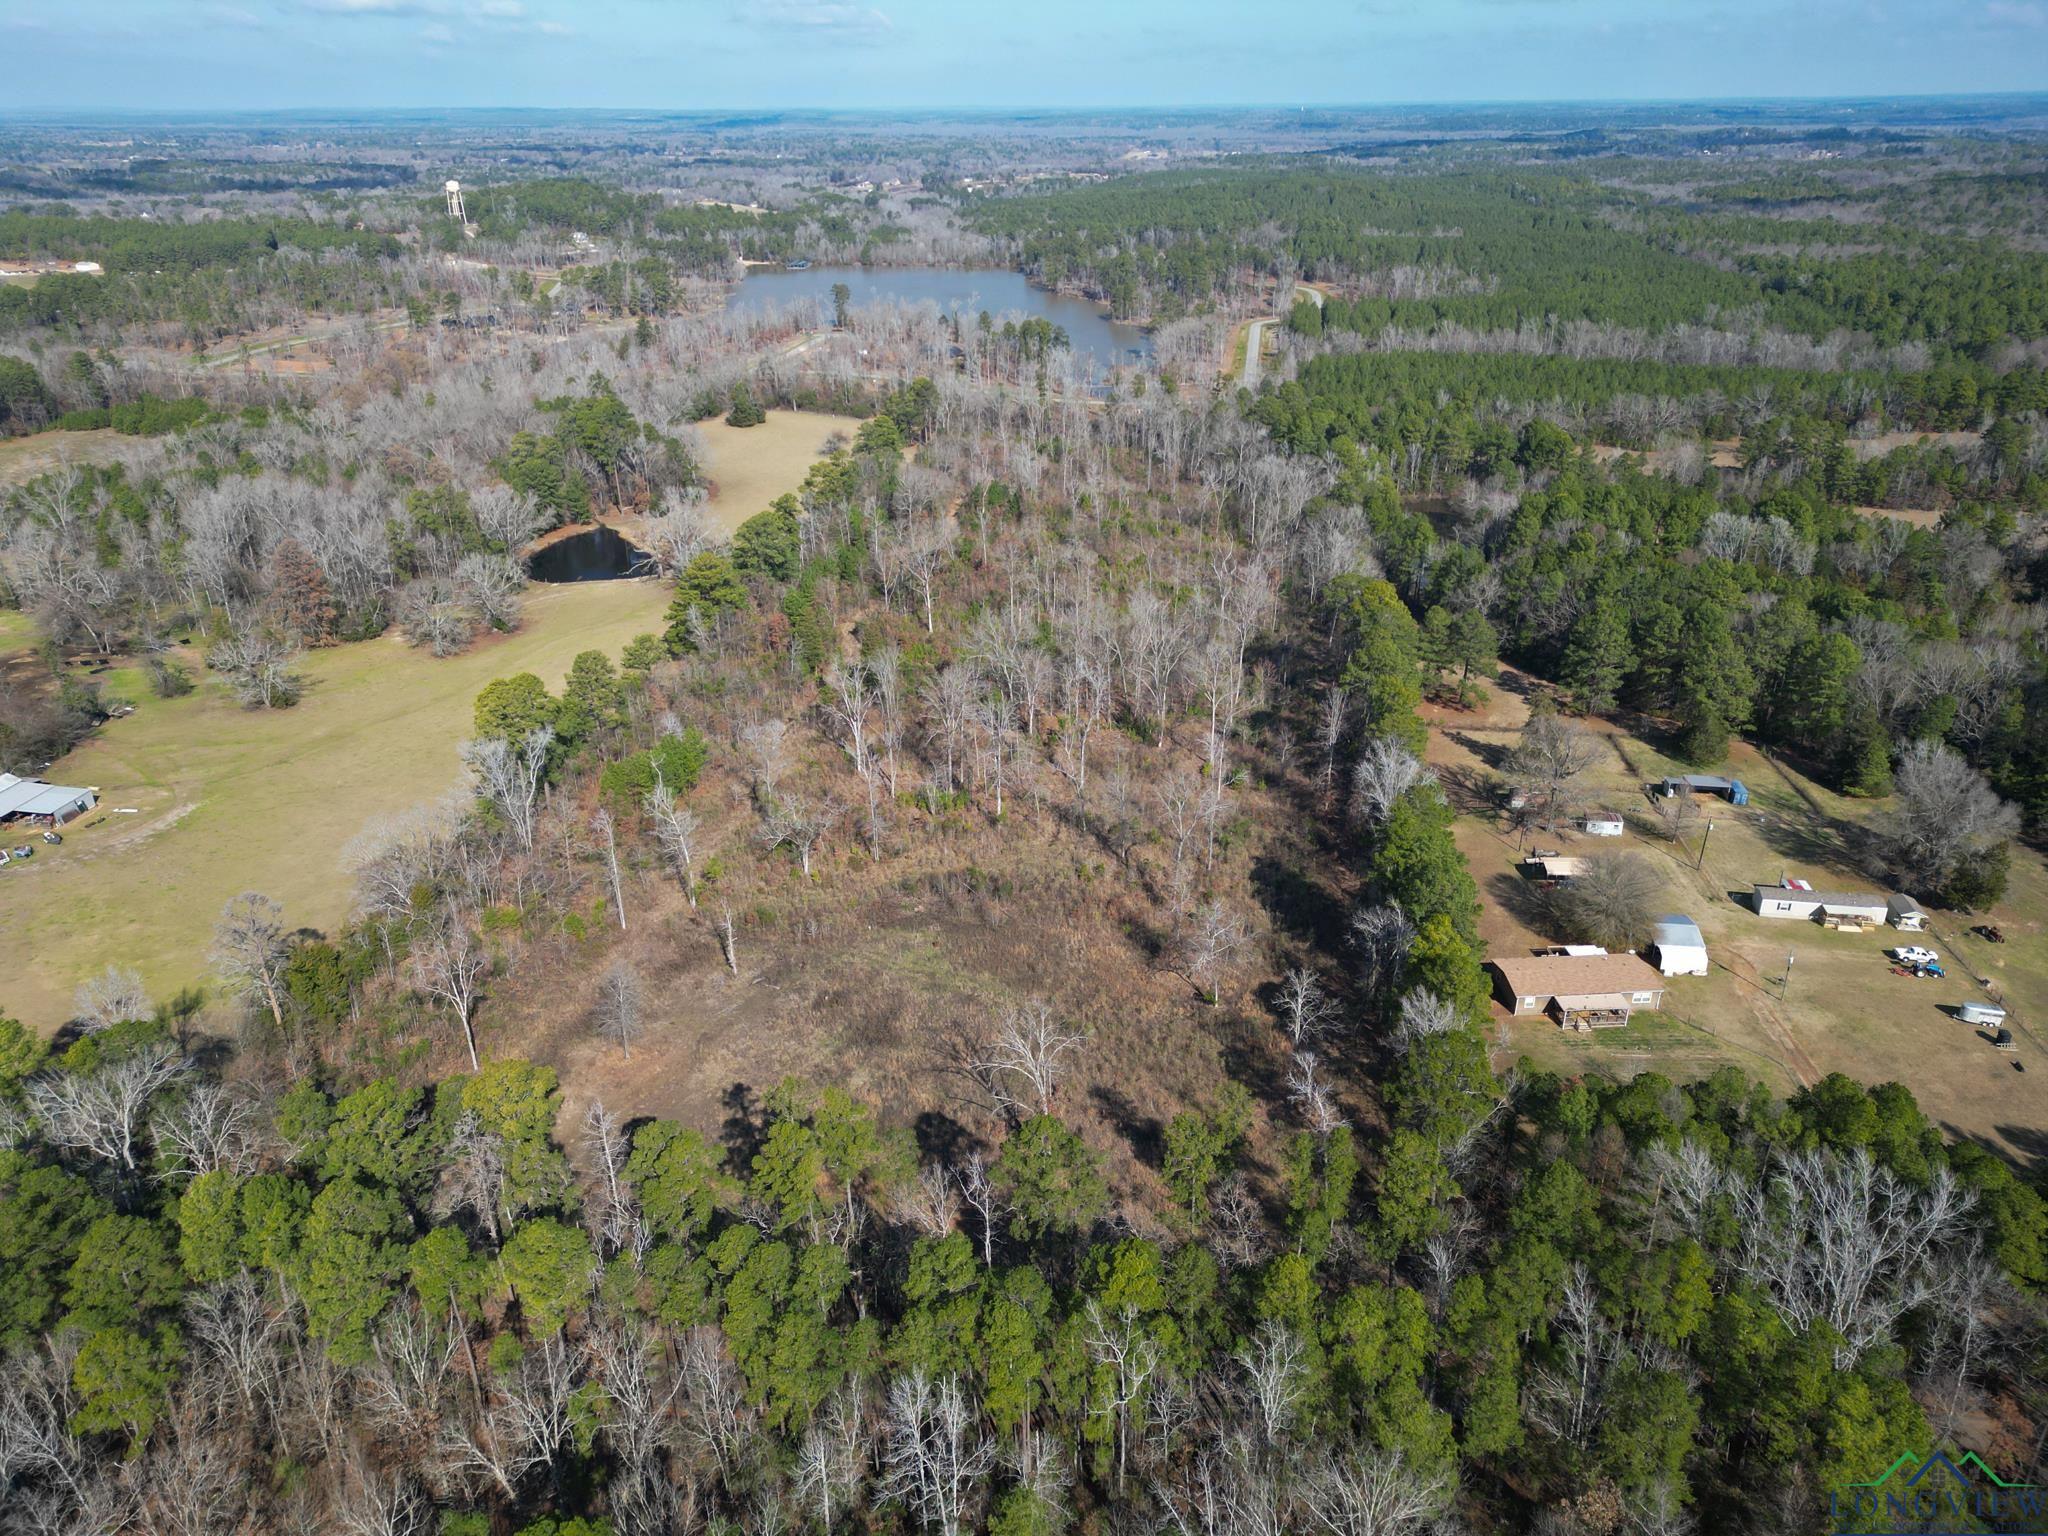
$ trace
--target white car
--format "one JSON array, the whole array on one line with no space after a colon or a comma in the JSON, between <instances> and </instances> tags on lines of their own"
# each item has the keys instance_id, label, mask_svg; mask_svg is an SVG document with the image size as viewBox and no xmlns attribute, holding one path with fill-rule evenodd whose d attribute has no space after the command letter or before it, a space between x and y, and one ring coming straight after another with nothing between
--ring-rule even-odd
<instances>
[{"instance_id":1,"label":"white car","mask_svg":"<svg viewBox=\"0 0 2048 1536\"><path fill-rule=\"evenodd\" d=\"M1936 952L1923 946L1901 946L1890 951L1891 956L1900 963L1908 965L1925 965L1938 963L1939 957Z\"/></svg>"}]
</instances>

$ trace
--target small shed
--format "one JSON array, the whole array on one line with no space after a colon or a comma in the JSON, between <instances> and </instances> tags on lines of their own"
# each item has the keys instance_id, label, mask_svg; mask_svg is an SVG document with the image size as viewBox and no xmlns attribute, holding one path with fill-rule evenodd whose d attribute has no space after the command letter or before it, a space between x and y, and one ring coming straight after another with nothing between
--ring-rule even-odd
<instances>
[{"instance_id":1,"label":"small shed","mask_svg":"<svg viewBox=\"0 0 2048 1536\"><path fill-rule=\"evenodd\" d=\"M1888 920L1892 926L1901 931L1918 932L1925 929L1925 915L1917 902L1911 896L1895 892L1887 898Z\"/></svg>"},{"instance_id":2,"label":"small shed","mask_svg":"<svg viewBox=\"0 0 2048 1536\"><path fill-rule=\"evenodd\" d=\"M1590 862L1583 857L1569 856L1548 856L1528 859L1525 866L1536 879L1559 881L1567 881L1583 876Z\"/></svg>"},{"instance_id":3,"label":"small shed","mask_svg":"<svg viewBox=\"0 0 2048 1536\"><path fill-rule=\"evenodd\" d=\"M1957 1008L1957 1018L1963 1022L1975 1025L1992 1026L2002 1025L2006 1017L2006 1010L2001 1006L1990 1003L1973 1001L1960 1004Z\"/></svg>"},{"instance_id":4,"label":"small shed","mask_svg":"<svg viewBox=\"0 0 2048 1536\"><path fill-rule=\"evenodd\" d=\"M1603 809L1589 812L1584 819L1584 830L1589 836L1610 837L1621 837L1625 831L1625 822L1620 813L1612 810Z\"/></svg>"},{"instance_id":5,"label":"small shed","mask_svg":"<svg viewBox=\"0 0 2048 1536\"><path fill-rule=\"evenodd\" d=\"M1668 914L1657 919L1653 926L1652 953L1659 970L1665 976L1685 975L1706 976L1709 970L1708 957L1702 934L1695 921L1683 914Z\"/></svg>"},{"instance_id":6,"label":"small shed","mask_svg":"<svg viewBox=\"0 0 2048 1536\"><path fill-rule=\"evenodd\" d=\"M1739 807L1749 804L1749 792L1741 780L1712 775L1688 774L1664 777L1659 786L1661 794L1668 799L1686 791L1698 795L1712 795L1726 799Z\"/></svg>"},{"instance_id":7,"label":"small shed","mask_svg":"<svg viewBox=\"0 0 2048 1536\"><path fill-rule=\"evenodd\" d=\"M1664 993L1663 978L1637 956L1624 954L1592 957L1560 955L1510 956L1488 961L1495 975L1495 995L1511 1013L1524 1016L1548 1012L1562 1028L1581 1031L1625 1025L1634 1010L1661 1006Z\"/></svg>"}]
</instances>

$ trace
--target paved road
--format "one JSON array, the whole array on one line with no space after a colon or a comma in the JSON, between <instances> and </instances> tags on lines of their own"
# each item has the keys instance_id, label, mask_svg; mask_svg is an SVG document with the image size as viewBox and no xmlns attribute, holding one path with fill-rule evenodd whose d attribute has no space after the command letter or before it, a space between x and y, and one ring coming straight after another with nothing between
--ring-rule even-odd
<instances>
[{"instance_id":1,"label":"paved road","mask_svg":"<svg viewBox=\"0 0 2048 1536\"><path fill-rule=\"evenodd\" d=\"M1243 387L1255 393L1259 389L1260 377L1260 362L1264 328L1274 322L1268 318L1252 321L1247 329L1246 353L1240 382Z\"/></svg>"}]
</instances>

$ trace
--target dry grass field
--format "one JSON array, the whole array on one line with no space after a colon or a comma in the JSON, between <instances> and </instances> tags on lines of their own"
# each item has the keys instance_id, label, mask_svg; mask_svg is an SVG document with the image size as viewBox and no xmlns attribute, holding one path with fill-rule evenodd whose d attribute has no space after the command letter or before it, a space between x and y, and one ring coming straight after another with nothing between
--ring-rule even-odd
<instances>
[{"instance_id":1,"label":"dry grass field","mask_svg":"<svg viewBox=\"0 0 2048 1536\"><path fill-rule=\"evenodd\" d=\"M343 851L365 829L450 794L462 777L455 747L469 732L476 692L495 677L530 669L556 687L576 652L594 648L615 656L632 636L658 629L668 593L660 583L635 581L534 588L518 633L488 639L460 656L437 661L409 649L397 635L308 654L304 667L311 686L299 707L279 712L244 711L210 678L187 698L163 702L150 696L138 670L117 668L100 678L109 692L136 702L136 714L113 722L48 771L52 780L99 786L101 809L28 864L0 870L0 1010L48 1031L66 1019L76 983L112 962L135 966L157 997L200 980L215 918L225 900L252 887L282 901L291 923L324 929L344 919L351 898Z\"/></svg>"},{"instance_id":2,"label":"dry grass field","mask_svg":"<svg viewBox=\"0 0 2048 1536\"><path fill-rule=\"evenodd\" d=\"M46 431L20 437L0 438L0 487L19 485L68 461L82 464L111 462L117 456L124 442L134 444L143 440L123 437L109 427L85 431Z\"/></svg>"},{"instance_id":3,"label":"dry grass field","mask_svg":"<svg viewBox=\"0 0 2048 1536\"><path fill-rule=\"evenodd\" d=\"M1134 851L1135 881L1095 839L1019 800L999 827L977 809L930 815L909 802L893 806L889 856L878 866L843 825L806 883L792 860L768 859L761 884L707 893L694 912L633 833L625 933L600 906L567 928L532 935L486 998L478 1020L484 1050L551 1063L563 1076L562 1126L570 1133L594 1099L625 1119L665 1115L714 1133L789 1074L885 1104L888 1123L911 1126L928 1147L991 1134L987 1102L962 1067L1009 1005L1036 998L1089 1033L1057 1108L1103 1156L1113 1184L1147 1210L1163 1204L1157 1171L1165 1125L1178 1110L1211 1103L1227 1077L1250 1084L1261 1103L1286 1100L1284 1040L1256 989L1292 938L1266 909L1247 903L1248 941L1214 1008L1172 964L1152 887L1165 853L1152 846ZM1248 790L1241 805L1248 831L1213 874L1217 890L1257 889L1269 870L1323 867L1328 850L1296 843L1313 822L1282 794ZM705 818L705 844L729 856L753 840L744 768L720 750L690 803ZM645 1032L627 1056L593 1033L589 1012L598 977L623 957L646 984ZM729 899L738 924L739 976L728 973L711 923ZM1277 1176L1275 1129L1262 1120L1251 1137L1254 1173ZM1292 885L1282 906L1308 900Z\"/></svg>"},{"instance_id":4,"label":"dry grass field","mask_svg":"<svg viewBox=\"0 0 2048 1536\"><path fill-rule=\"evenodd\" d=\"M714 490L705 508L708 520L720 534L729 535L746 519L768 508L776 497L798 488L812 464L825 455L827 442L835 433L851 437L861 424L857 418L814 412L770 410L763 425L738 429L717 418L697 425L696 430L704 440Z\"/></svg>"},{"instance_id":5,"label":"dry grass field","mask_svg":"<svg viewBox=\"0 0 2048 1536\"><path fill-rule=\"evenodd\" d=\"M1945 1126L2037 1154L2035 1124L2048 1089L2048 946L2041 943L2048 909L2048 869L2035 849L2016 848L2012 892L1996 912L1971 916L1933 913L1934 935L1909 940L1889 928L1856 936L1757 915L1735 898L1789 874L1835 890L1882 890L1884 882L1860 870L1857 854L1880 807L1835 795L1783 763L1737 743L1723 772L1744 780L1753 797L1747 808L1712 802L1713 835L1676 846L1660 835L1641 785L1685 768L1610 720L1587 722L1607 739L1612 756L1589 776L1594 800L1624 813L1629 829L1621 839L1531 833L1525 841L1573 854L1630 852L1642 855L1664 880L1659 910L1682 912L1699 922L1713 965L1708 977L1671 979L1664 1011L1621 1030L1567 1035L1546 1021L1495 1014L1504 1059L1525 1055L1546 1068L1630 1075L1647 1069L1684 1079L1730 1063L1787 1091L1835 1070L1868 1082L1895 1080L1910 1086L1925 1111ZM1481 933L1489 953L1525 953L1562 937L1546 929L1539 891L1519 872L1516 836L1498 812L1499 763L1526 717L1529 680L1508 672L1483 712L1432 711L1431 758L1461 814L1457 833L1485 902ZM2006 1001L2019 1042L2018 1053L1999 1052L1945 1009L1989 995ZM1945 981L1896 976L1882 952L1900 942L1928 942L1950 961ZM1985 921L2002 926L2008 942L1995 946L1968 930Z\"/></svg>"}]
</instances>

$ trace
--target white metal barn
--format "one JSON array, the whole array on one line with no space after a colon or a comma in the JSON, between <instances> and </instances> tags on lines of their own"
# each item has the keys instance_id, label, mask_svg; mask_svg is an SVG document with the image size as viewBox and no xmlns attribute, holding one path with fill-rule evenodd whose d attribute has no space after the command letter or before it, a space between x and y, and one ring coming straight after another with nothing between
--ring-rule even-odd
<instances>
[{"instance_id":1,"label":"white metal barn","mask_svg":"<svg viewBox=\"0 0 2048 1536\"><path fill-rule=\"evenodd\" d=\"M0 824L18 820L50 826L58 826L93 808L96 803L96 792L90 788L55 785L0 772Z\"/></svg>"},{"instance_id":2,"label":"white metal barn","mask_svg":"<svg viewBox=\"0 0 2048 1536\"><path fill-rule=\"evenodd\" d=\"M1668 914L1657 919L1653 926L1652 952L1661 973L1666 976L1686 975L1705 976L1709 970L1708 956L1701 931L1693 920L1681 914Z\"/></svg>"},{"instance_id":3,"label":"white metal barn","mask_svg":"<svg viewBox=\"0 0 2048 1536\"><path fill-rule=\"evenodd\" d=\"M1619 812L1604 809L1589 812L1584 819L1584 830L1589 836L1618 837L1625 834L1625 821Z\"/></svg>"}]
</instances>

